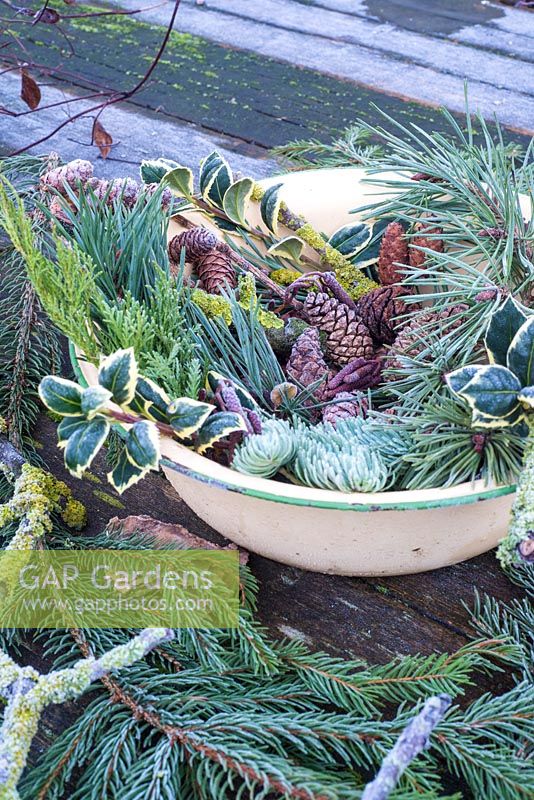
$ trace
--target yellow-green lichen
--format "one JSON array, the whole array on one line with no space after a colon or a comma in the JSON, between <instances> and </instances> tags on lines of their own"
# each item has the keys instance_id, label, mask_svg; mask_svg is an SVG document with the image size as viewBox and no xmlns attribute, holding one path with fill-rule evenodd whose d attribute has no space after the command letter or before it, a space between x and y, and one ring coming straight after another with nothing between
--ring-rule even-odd
<instances>
[{"instance_id":1,"label":"yellow-green lichen","mask_svg":"<svg viewBox=\"0 0 534 800\"><path fill-rule=\"evenodd\" d=\"M288 286L296 280L301 277L302 273L296 270L292 270L288 268L282 268L274 270L270 273L270 278L279 285L284 286Z\"/></svg>"},{"instance_id":2,"label":"yellow-green lichen","mask_svg":"<svg viewBox=\"0 0 534 800\"><path fill-rule=\"evenodd\" d=\"M259 203L263 197L265 190L260 184L254 182L253 188L251 194L251 199Z\"/></svg>"},{"instance_id":3,"label":"yellow-green lichen","mask_svg":"<svg viewBox=\"0 0 534 800\"><path fill-rule=\"evenodd\" d=\"M238 283L239 297L239 305L246 310L252 308L256 309L258 320L263 327L269 329L275 329L284 327L284 322L272 312L262 308L258 299L255 280L253 275L248 273L240 275Z\"/></svg>"},{"instance_id":4,"label":"yellow-green lichen","mask_svg":"<svg viewBox=\"0 0 534 800\"><path fill-rule=\"evenodd\" d=\"M355 265L349 264L335 270L337 280L353 300L357 300L365 294L378 286L373 280L367 278Z\"/></svg>"},{"instance_id":5,"label":"yellow-green lichen","mask_svg":"<svg viewBox=\"0 0 534 800\"><path fill-rule=\"evenodd\" d=\"M191 295L192 300L204 313L209 318L213 318L222 317L228 326L232 323L232 315L230 303L225 298L215 295L210 294L201 289L194 289Z\"/></svg>"},{"instance_id":6,"label":"yellow-green lichen","mask_svg":"<svg viewBox=\"0 0 534 800\"><path fill-rule=\"evenodd\" d=\"M126 507L122 502L115 497L101 490L95 489L92 494L98 499L104 502L113 507L120 509L125 509Z\"/></svg>"}]
</instances>

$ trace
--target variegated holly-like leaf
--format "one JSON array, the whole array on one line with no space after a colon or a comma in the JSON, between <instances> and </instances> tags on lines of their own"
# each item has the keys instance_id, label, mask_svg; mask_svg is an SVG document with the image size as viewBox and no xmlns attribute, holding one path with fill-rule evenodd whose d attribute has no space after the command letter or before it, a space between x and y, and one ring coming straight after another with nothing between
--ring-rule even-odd
<instances>
[{"instance_id":1,"label":"variegated holly-like leaf","mask_svg":"<svg viewBox=\"0 0 534 800\"><path fill-rule=\"evenodd\" d=\"M112 397L111 392L102 386L98 385L89 387L83 390L81 401L81 410L87 419L91 419L99 412L103 409Z\"/></svg>"},{"instance_id":2,"label":"variegated holly-like leaf","mask_svg":"<svg viewBox=\"0 0 534 800\"><path fill-rule=\"evenodd\" d=\"M363 223L353 223L343 226L336 230L329 238L328 243L343 255L348 258L352 257L368 243L371 237L372 231L371 227Z\"/></svg>"},{"instance_id":3,"label":"variegated holly-like leaf","mask_svg":"<svg viewBox=\"0 0 534 800\"><path fill-rule=\"evenodd\" d=\"M246 218L246 212L254 186L254 182L251 178L245 177L230 185L224 194L223 203L223 209L227 216L235 223L243 227L247 227Z\"/></svg>"},{"instance_id":4,"label":"variegated holly-like leaf","mask_svg":"<svg viewBox=\"0 0 534 800\"><path fill-rule=\"evenodd\" d=\"M233 180L232 172L226 160L215 150L201 162L200 172L199 177L200 191L202 198L207 202L220 208L223 208L223 199Z\"/></svg>"},{"instance_id":5,"label":"variegated holly-like leaf","mask_svg":"<svg viewBox=\"0 0 534 800\"><path fill-rule=\"evenodd\" d=\"M153 381L143 376L139 376L137 382L133 399L129 404L129 408L133 411L149 418L155 421L163 422L167 422L167 407L171 401L166 392Z\"/></svg>"},{"instance_id":6,"label":"variegated holly-like leaf","mask_svg":"<svg viewBox=\"0 0 534 800\"><path fill-rule=\"evenodd\" d=\"M512 410L510 413L503 417L495 417L484 413L476 409L473 410L472 418L472 422L475 427L494 428L500 428L518 425L524 419L525 415L521 405L518 403Z\"/></svg>"},{"instance_id":7,"label":"variegated holly-like leaf","mask_svg":"<svg viewBox=\"0 0 534 800\"><path fill-rule=\"evenodd\" d=\"M518 405L518 396L521 386L517 377L508 368L498 365L481 366L472 378L457 393L466 400L473 410L486 417L490 417L501 420L511 414Z\"/></svg>"},{"instance_id":8,"label":"variegated holly-like leaf","mask_svg":"<svg viewBox=\"0 0 534 800\"><path fill-rule=\"evenodd\" d=\"M120 495L127 489L136 483L146 475L149 470L138 467L129 460L126 451L125 447L119 457L115 467L112 471L107 474L108 480Z\"/></svg>"},{"instance_id":9,"label":"variegated holly-like leaf","mask_svg":"<svg viewBox=\"0 0 534 800\"><path fill-rule=\"evenodd\" d=\"M297 236L293 235L289 235L272 245L267 252L274 255L289 258L293 261L298 263L301 257L304 245L304 241Z\"/></svg>"},{"instance_id":10,"label":"variegated holly-like leaf","mask_svg":"<svg viewBox=\"0 0 534 800\"><path fill-rule=\"evenodd\" d=\"M461 391L477 373L483 367L478 365L474 365L470 366L464 366L446 375L446 382L453 393L460 394Z\"/></svg>"},{"instance_id":11,"label":"variegated holly-like leaf","mask_svg":"<svg viewBox=\"0 0 534 800\"><path fill-rule=\"evenodd\" d=\"M189 438L198 431L205 421L214 410L214 406L210 404L188 398L181 398L174 400L167 408L168 420L178 438Z\"/></svg>"},{"instance_id":12,"label":"variegated holly-like leaf","mask_svg":"<svg viewBox=\"0 0 534 800\"><path fill-rule=\"evenodd\" d=\"M49 410L62 416L79 416L82 412L82 390L80 386L74 382L66 379L55 376L46 376L41 382L39 388L39 395L43 403Z\"/></svg>"},{"instance_id":13,"label":"variegated holly-like leaf","mask_svg":"<svg viewBox=\"0 0 534 800\"><path fill-rule=\"evenodd\" d=\"M500 365L506 366L507 362L507 353L511 343L516 334L527 318L519 306L513 298L509 296L504 303L492 316L488 328L485 341L486 348L491 362Z\"/></svg>"},{"instance_id":14,"label":"variegated holly-like leaf","mask_svg":"<svg viewBox=\"0 0 534 800\"><path fill-rule=\"evenodd\" d=\"M515 335L508 350L507 357L507 366L518 378L521 385L526 387L534 384L534 315L531 315L521 326Z\"/></svg>"},{"instance_id":15,"label":"variegated holly-like leaf","mask_svg":"<svg viewBox=\"0 0 534 800\"><path fill-rule=\"evenodd\" d=\"M140 171L141 180L146 184L159 184L167 174L174 169L179 168L179 166L176 162L169 159L161 158L153 160L145 160L141 162Z\"/></svg>"},{"instance_id":16,"label":"variegated holly-like leaf","mask_svg":"<svg viewBox=\"0 0 534 800\"><path fill-rule=\"evenodd\" d=\"M166 173L163 179L166 185L177 195L181 197L190 198L194 192L193 173L188 167L178 166Z\"/></svg>"},{"instance_id":17,"label":"variegated holly-like leaf","mask_svg":"<svg viewBox=\"0 0 534 800\"><path fill-rule=\"evenodd\" d=\"M86 425L87 419L85 415L79 414L81 415L64 417L59 423L57 428L58 442L58 446L61 450L66 446L68 439L77 431Z\"/></svg>"},{"instance_id":18,"label":"variegated holly-like leaf","mask_svg":"<svg viewBox=\"0 0 534 800\"><path fill-rule=\"evenodd\" d=\"M77 477L81 477L103 445L107 437L110 426L107 419L100 416L86 422L78 427L69 437L65 447L65 464L70 473Z\"/></svg>"},{"instance_id":19,"label":"variegated holly-like leaf","mask_svg":"<svg viewBox=\"0 0 534 800\"><path fill-rule=\"evenodd\" d=\"M240 415L232 412L220 412L211 416L202 427L198 434L196 445L197 451L202 454L210 448L217 442L233 433L241 431L246 432L247 430L245 422Z\"/></svg>"},{"instance_id":20,"label":"variegated holly-like leaf","mask_svg":"<svg viewBox=\"0 0 534 800\"><path fill-rule=\"evenodd\" d=\"M371 265L378 261L381 243L385 230L390 222L396 221L394 217L386 217L377 221L372 225L371 232L371 236L367 244L353 255L350 260L361 269Z\"/></svg>"},{"instance_id":21,"label":"variegated holly-like leaf","mask_svg":"<svg viewBox=\"0 0 534 800\"><path fill-rule=\"evenodd\" d=\"M128 348L116 352L102 359L100 365L98 375L98 383L111 393L113 401L120 405L128 405L134 397L138 376L137 366L133 348Z\"/></svg>"},{"instance_id":22,"label":"variegated holly-like leaf","mask_svg":"<svg viewBox=\"0 0 534 800\"><path fill-rule=\"evenodd\" d=\"M276 235L278 228L278 222L282 199L279 192L284 184L280 183L272 186L266 189L260 203L260 212L262 220L268 229Z\"/></svg>"},{"instance_id":23,"label":"variegated holly-like leaf","mask_svg":"<svg viewBox=\"0 0 534 800\"><path fill-rule=\"evenodd\" d=\"M523 387L518 396L519 402L525 407L534 409L534 385Z\"/></svg>"},{"instance_id":24,"label":"variegated holly-like leaf","mask_svg":"<svg viewBox=\"0 0 534 800\"><path fill-rule=\"evenodd\" d=\"M160 446L158 430L154 423L146 420L143 420L133 425L128 432L125 442L126 454L129 460L136 466L144 470L157 469L159 464L160 456Z\"/></svg>"}]
</instances>

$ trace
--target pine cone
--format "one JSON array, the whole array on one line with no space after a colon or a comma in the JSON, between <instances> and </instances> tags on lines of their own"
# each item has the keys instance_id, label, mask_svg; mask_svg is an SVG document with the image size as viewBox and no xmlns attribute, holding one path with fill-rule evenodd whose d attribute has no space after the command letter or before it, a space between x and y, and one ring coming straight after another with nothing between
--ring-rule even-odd
<instances>
[{"instance_id":1,"label":"pine cone","mask_svg":"<svg viewBox=\"0 0 534 800\"><path fill-rule=\"evenodd\" d=\"M293 346L286 370L289 378L306 387L321 379L328 379L330 372L324 359L320 344L319 330L311 326L300 335ZM326 380L315 391L315 397L320 400L325 399L325 392Z\"/></svg>"},{"instance_id":2,"label":"pine cone","mask_svg":"<svg viewBox=\"0 0 534 800\"><path fill-rule=\"evenodd\" d=\"M322 421L330 424L335 428L339 421L352 417L361 416L365 417L368 409L368 402L366 398L362 396L359 397L349 392L341 392L334 397L335 402L329 404L323 407Z\"/></svg>"},{"instance_id":3,"label":"pine cone","mask_svg":"<svg viewBox=\"0 0 534 800\"><path fill-rule=\"evenodd\" d=\"M396 264L400 263L406 265L409 263L409 259L408 244L404 235L404 230L401 224L397 222L390 222L386 228L381 243L378 264L378 274L379 280L382 285L390 285L401 282L403 276Z\"/></svg>"},{"instance_id":4,"label":"pine cone","mask_svg":"<svg viewBox=\"0 0 534 800\"><path fill-rule=\"evenodd\" d=\"M358 357L371 358L373 354L373 343L367 327L358 315L345 304L325 293L312 293L308 294L303 305L303 311L310 323L327 334L326 348L327 354L335 364L340 365L346 364Z\"/></svg>"},{"instance_id":5,"label":"pine cone","mask_svg":"<svg viewBox=\"0 0 534 800\"><path fill-rule=\"evenodd\" d=\"M357 358L341 369L328 383L326 389L328 397L331 398L341 392L361 391L376 386L380 382L383 364L381 360L376 358L369 360L362 358Z\"/></svg>"},{"instance_id":6,"label":"pine cone","mask_svg":"<svg viewBox=\"0 0 534 800\"><path fill-rule=\"evenodd\" d=\"M77 189L79 183L84 184L93 177L93 165L88 161L77 159L67 163L62 166L54 168L46 172L40 179L41 188L46 189L52 188L66 195L65 184L72 189Z\"/></svg>"},{"instance_id":7,"label":"pine cone","mask_svg":"<svg viewBox=\"0 0 534 800\"><path fill-rule=\"evenodd\" d=\"M361 318L367 327L373 339L376 344L391 344L395 341L398 327L402 326L403 322L395 319L406 312L407 308L401 297L407 293L407 288L400 286L383 286L370 291L359 300L356 306L356 312Z\"/></svg>"},{"instance_id":8,"label":"pine cone","mask_svg":"<svg viewBox=\"0 0 534 800\"><path fill-rule=\"evenodd\" d=\"M195 263L198 259L217 247L218 239L213 233L203 226L197 226L174 237L169 244L169 254L171 259L177 262L180 261L181 250L185 247L186 253L185 257L188 262Z\"/></svg>"},{"instance_id":9,"label":"pine cone","mask_svg":"<svg viewBox=\"0 0 534 800\"><path fill-rule=\"evenodd\" d=\"M401 356L415 357L424 351L426 345L424 341L425 335L428 331L431 324L435 323L434 330L438 328L441 335L446 335L460 326L464 321L463 313L469 308L464 303L447 308L440 312L430 310L420 314L406 325L405 325L387 354L384 363L384 370L397 369L402 367L402 361ZM396 375L384 375L384 380L396 380ZM447 324L447 320L454 316L459 317Z\"/></svg>"},{"instance_id":10,"label":"pine cone","mask_svg":"<svg viewBox=\"0 0 534 800\"><path fill-rule=\"evenodd\" d=\"M422 223L416 224L416 230L421 232L421 235L415 236L410 240L409 251L409 261L411 266L417 268L422 268L426 261L427 255L423 252L414 248L414 246L427 248L439 252L444 252L444 245L442 240L434 237L437 234L443 234L440 228L426 226Z\"/></svg>"},{"instance_id":11,"label":"pine cone","mask_svg":"<svg viewBox=\"0 0 534 800\"><path fill-rule=\"evenodd\" d=\"M207 292L211 294L219 294L226 288L236 288L237 284L236 272L231 260L227 255L216 250L211 250L195 260L195 270L201 282L201 287Z\"/></svg>"}]
</instances>

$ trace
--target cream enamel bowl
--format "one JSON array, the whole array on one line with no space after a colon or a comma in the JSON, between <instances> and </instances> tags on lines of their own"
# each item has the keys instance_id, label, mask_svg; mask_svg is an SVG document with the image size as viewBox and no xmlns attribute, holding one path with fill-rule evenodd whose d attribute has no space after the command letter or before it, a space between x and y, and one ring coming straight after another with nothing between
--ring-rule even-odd
<instances>
[{"instance_id":1,"label":"cream enamel bowl","mask_svg":"<svg viewBox=\"0 0 534 800\"><path fill-rule=\"evenodd\" d=\"M179 495L199 517L232 541L254 552L283 563L319 572L359 576L397 575L425 571L460 562L492 549L506 533L515 486L488 486L482 481L461 484L451 488L373 493L345 493L309 488L243 475L186 449L170 438L162 437L162 470ZM302 214L315 226L327 234L349 221L358 219L348 211L371 200L381 190L362 183L363 171L359 169L338 169L296 173L264 181L264 185L284 181L283 196L291 210ZM79 377L89 384L96 383L96 368L73 355L73 362ZM182 229L175 221L171 221L170 237Z\"/></svg>"}]
</instances>

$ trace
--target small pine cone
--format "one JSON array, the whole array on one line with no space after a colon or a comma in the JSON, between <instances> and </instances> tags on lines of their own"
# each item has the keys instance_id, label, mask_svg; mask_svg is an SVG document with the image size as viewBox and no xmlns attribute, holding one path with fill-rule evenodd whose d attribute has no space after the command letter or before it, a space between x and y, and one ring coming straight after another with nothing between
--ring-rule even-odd
<instances>
[{"instance_id":1,"label":"small pine cone","mask_svg":"<svg viewBox=\"0 0 534 800\"><path fill-rule=\"evenodd\" d=\"M447 308L440 312L430 310L426 312L419 314L402 329L384 359L384 369L389 370L402 368L402 356L413 358L417 357L426 347L424 342L425 334L430 330L438 331L443 336L458 328L465 320L463 315L468 308L467 304L460 304ZM384 380L396 380L395 374L384 375ZM447 320L451 317L457 317L448 323Z\"/></svg>"},{"instance_id":2,"label":"small pine cone","mask_svg":"<svg viewBox=\"0 0 534 800\"><path fill-rule=\"evenodd\" d=\"M88 161L77 159L62 166L47 171L40 179L40 184L42 189L54 189L65 195L65 184L72 189L76 189L79 183L84 184L93 177L93 165Z\"/></svg>"},{"instance_id":3,"label":"small pine cone","mask_svg":"<svg viewBox=\"0 0 534 800\"><path fill-rule=\"evenodd\" d=\"M383 286L370 291L359 300L356 306L356 312L366 325L373 339L376 344L392 344L395 340L399 326L404 322L395 318L406 313L407 308L402 298L407 292L406 288L401 286Z\"/></svg>"},{"instance_id":4,"label":"small pine cone","mask_svg":"<svg viewBox=\"0 0 534 800\"><path fill-rule=\"evenodd\" d=\"M400 283L403 277L396 264L402 264L407 265L409 262L408 244L404 234L404 230L401 224L397 222L391 222L386 228L381 242L378 265L378 277L382 285L389 285Z\"/></svg>"},{"instance_id":5,"label":"small pine cone","mask_svg":"<svg viewBox=\"0 0 534 800\"><path fill-rule=\"evenodd\" d=\"M374 359L368 360L364 358L357 358L341 369L327 384L326 391L329 399L341 392L348 392L361 391L375 386L380 383L383 364L380 359Z\"/></svg>"},{"instance_id":6,"label":"small pine cone","mask_svg":"<svg viewBox=\"0 0 534 800\"><path fill-rule=\"evenodd\" d=\"M356 395L343 391L336 395L333 402L323 407L323 412L322 416L323 422L331 424L335 428L338 422L344 419L359 416L366 416L368 408L368 402L365 397Z\"/></svg>"},{"instance_id":7,"label":"small pine cone","mask_svg":"<svg viewBox=\"0 0 534 800\"><path fill-rule=\"evenodd\" d=\"M70 224L71 220L66 213L65 209L67 202L67 200L60 198L56 195L57 196L52 197L49 204L49 209L51 214L62 223L66 224Z\"/></svg>"},{"instance_id":8,"label":"small pine cone","mask_svg":"<svg viewBox=\"0 0 534 800\"><path fill-rule=\"evenodd\" d=\"M216 250L210 250L195 261L195 270L201 282L201 287L207 292L211 294L220 294L224 289L237 287L237 279L235 269L231 260L227 255Z\"/></svg>"},{"instance_id":9,"label":"small pine cone","mask_svg":"<svg viewBox=\"0 0 534 800\"><path fill-rule=\"evenodd\" d=\"M321 349L319 331L311 326L300 335L293 346L286 370L289 378L306 387L320 380L325 380L315 391L315 397L320 400L325 399L325 391L326 381L330 373Z\"/></svg>"},{"instance_id":10,"label":"small pine cone","mask_svg":"<svg viewBox=\"0 0 534 800\"><path fill-rule=\"evenodd\" d=\"M130 178L117 178L110 181L105 179L91 178L87 183L87 187L91 189L95 196L98 200L105 201L106 205L111 206L119 200L127 208L132 208L137 201L141 190L139 184L134 180Z\"/></svg>"},{"instance_id":11,"label":"small pine cone","mask_svg":"<svg viewBox=\"0 0 534 800\"><path fill-rule=\"evenodd\" d=\"M197 226L173 237L169 245L169 254L172 259L179 262L181 251L184 247L186 252L185 258L188 262L193 263L206 254L217 247L218 239L213 233L203 226Z\"/></svg>"},{"instance_id":12,"label":"small pine cone","mask_svg":"<svg viewBox=\"0 0 534 800\"><path fill-rule=\"evenodd\" d=\"M321 292L317 293L312 292L307 295L303 305L303 312L310 323L327 334L326 348L327 354L335 364L340 365L346 364L358 357L371 358L373 354L373 343L367 327L355 311L335 298Z\"/></svg>"},{"instance_id":13,"label":"small pine cone","mask_svg":"<svg viewBox=\"0 0 534 800\"><path fill-rule=\"evenodd\" d=\"M420 235L411 238L409 246L409 261L411 266L415 268L422 268L426 261L427 255L413 246L422 247L433 250L440 253L444 251L444 246L443 241L435 236L442 233L441 228L425 226L422 222L416 225L416 230L420 232Z\"/></svg>"}]
</instances>

